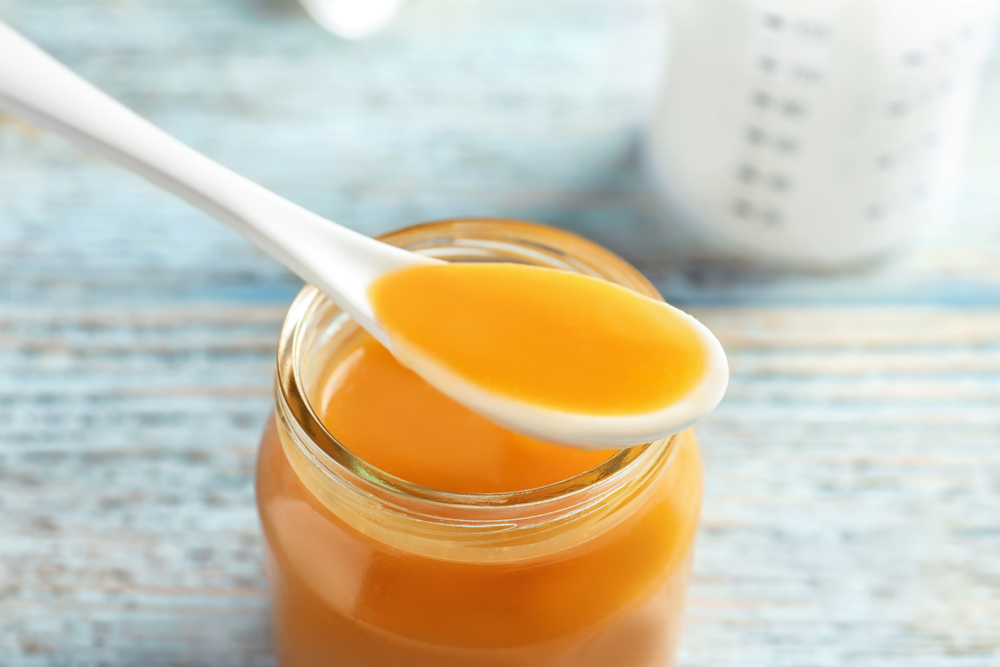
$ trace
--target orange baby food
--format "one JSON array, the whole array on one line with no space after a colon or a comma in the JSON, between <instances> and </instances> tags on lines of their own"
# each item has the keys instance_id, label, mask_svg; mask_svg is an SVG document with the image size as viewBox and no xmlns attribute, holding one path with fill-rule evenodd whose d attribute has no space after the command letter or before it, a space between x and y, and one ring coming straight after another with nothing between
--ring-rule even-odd
<instances>
[{"instance_id":1,"label":"orange baby food","mask_svg":"<svg viewBox=\"0 0 1000 667\"><path fill-rule=\"evenodd\" d=\"M359 332L343 345L324 386L320 401L321 419L346 447L365 461L390 474L435 489L468 493L506 492L529 489L559 482L593 467L608 457L609 452L586 452L542 442L507 430L462 406L432 387L412 371L404 367L380 344L365 332Z\"/></svg>"},{"instance_id":2,"label":"orange baby food","mask_svg":"<svg viewBox=\"0 0 1000 667\"><path fill-rule=\"evenodd\" d=\"M335 508L320 501L291 469L273 421L263 440L258 466L257 500L268 547L268 569L280 667L661 667L669 664L677 641L701 494L701 471L696 442L690 431L683 435L654 493L614 528L551 554L520 561L458 561L382 543L349 525Z\"/></svg>"},{"instance_id":3,"label":"orange baby food","mask_svg":"<svg viewBox=\"0 0 1000 667\"><path fill-rule=\"evenodd\" d=\"M289 434L272 422L264 436L258 466L258 503L266 541L280 667L660 667L669 663L675 647L701 497L701 466L696 441L690 430L679 436L644 480L622 491L614 510L579 519L570 540L561 538L563 528L549 528L534 543L456 552L446 535L431 545L407 534L409 524L380 509L362 518L351 503L320 498L306 481L310 473L292 466ZM315 391L321 419L348 449L382 470L414 482L460 492L511 491L559 481L603 462L609 452L584 452L543 443L506 431L455 404L400 364L370 336L358 331L339 338ZM394 536L390 542L378 538L386 529Z\"/></svg>"},{"instance_id":4,"label":"orange baby food","mask_svg":"<svg viewBox=\"0 0 1000 667\"><path fill-rule=\"evenodd\" d=\"M276 411L263 436L257 470L257 502L264 534L279 667L668 667L674 658L702 494L701 460L693 430L628 450L588 452L549 444L502 428L450 399L404 365L310 286L294 303L279 342ZM623 260L584 240L561 231L511 221L445 221L398 231L388 241L461 260L512 259L545 263L550 253L638 291L561 271L510 264L450 264L402 270L376 281L368 292L377 318L389 333L393 351L408 363L417 358L488 392L558 411L611 416L651 412L675 403L702 387L713 354L687 317L637 293L655 296L655 290Z\"/></svg>"},{"instance_id":5,"label":"orange baby food","mask_svg":"<svg viewBox=\"0 0 1000 667\"><path fill-rule=\"evenodd\" d=\"M409 267L383 276L369 287L369 295L376 317L388 333L396 351L405 357L419 356L494 394L559 411L600 415L625 415L652 412L673 404L690 393L706 373L708 361L703 343L685 315L659 302L615 284L580 274L540 267L500 263L454 264Z\"/></svg>"}]
</instances>

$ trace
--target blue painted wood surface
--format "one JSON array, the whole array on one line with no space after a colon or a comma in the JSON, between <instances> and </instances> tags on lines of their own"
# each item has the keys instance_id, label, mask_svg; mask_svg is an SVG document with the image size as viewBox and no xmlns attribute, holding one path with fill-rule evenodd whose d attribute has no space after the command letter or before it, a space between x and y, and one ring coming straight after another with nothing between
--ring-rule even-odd
<instances>
[{"instance_id":1,"label":"blue painted wood surface","mask_svg":"<svg viewBox=\"0 0 1000 667\"><path fill-rule=\"evenodd\" d=\"M707 496L680 665L688 667L762 666L996 667L1000 655L1000 56L989 63L963 187L950 228L932 243L886 264L837 275L793 276L714 263L685 253L663 222L637 159L640 127L656 89L664 33L656 0L413 0L387 32L360 44L339 41L320 31L286 0L0 0L0 15L101 87L198 149L321 214L371 234L423 220L468 215L519 217L565 226L618 250L650 275L668 298L693 310L715 329L731 354L733 378L728 398L701 431L706 456ZM270 405L274 342L285 308L301 283L227 229L134 177L5 115L0 120L0 665L271 665L266 595L251 480L256 440Z\"/></svg>"}]
</instances>

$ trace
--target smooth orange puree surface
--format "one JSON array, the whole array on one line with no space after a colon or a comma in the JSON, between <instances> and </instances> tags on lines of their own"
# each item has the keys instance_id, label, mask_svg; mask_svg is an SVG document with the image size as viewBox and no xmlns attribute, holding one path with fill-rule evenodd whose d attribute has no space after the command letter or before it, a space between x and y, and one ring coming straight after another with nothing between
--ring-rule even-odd
<instances>
[{"instance_id":1,"label":"smooth orange puree surface","mask_svg":"<svg viewBox=\"0 0 1000 667\"><path fill-rule=\"evenodd\" d=\"M360 330L340 348L340 352L331 362L320 400L320 418L341 443L365 461L388 473L415 483L445 491L473 493L506 492L533 488L561 481L594 467L609 456L612 452L587 452L545 443L507 430L472 412L441 393L400 363L381 344Z\"/></svg>"},{"instance_id":2,"label":"smooth orange puree surface","mask_svg":"<svg viewBox=\"0 0 1000 667\"><path fill-rule=\"evenodd\" d=\"M703 343L685 317L662 303L603 280L569 272L525 265L494 263L460 263L407 268L381 277L368 290L375 314L399 352L422 355L471 383L505 397L556 410L599 415L622 415L650 412L671 405L689 393L706 372L707 360Z\"/></svg>"}]
</instances>

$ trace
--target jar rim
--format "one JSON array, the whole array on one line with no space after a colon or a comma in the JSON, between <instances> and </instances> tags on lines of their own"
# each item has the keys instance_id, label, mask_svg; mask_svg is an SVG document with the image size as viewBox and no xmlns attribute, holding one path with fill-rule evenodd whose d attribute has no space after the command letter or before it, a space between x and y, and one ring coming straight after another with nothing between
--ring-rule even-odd
<instances>
[{"instance_id":1,"label":"jar rim","mask_svg":"<svg viewBox=\"0 0 1000 667\"><path fill-rule=\"evenodd\" d=\"M278 417L308 460L324 477L355 486L361 485L369 492L394 502L426 504L454 509L517 508L568 502L601 489L617 486L618 481L669 456L680 434L616 452L596 466L558 482L529 489L506 492L473 493L453 492L427 487L389 474L357 456L326 428L311 401L302 370L311 325L325 318L342 328L351 319L313 285L304 285L289 309L279 338L275 391ZM379 240L428 255L444 248L457 248L468 253L481 254L491 247L515 254L518 247L530 256L520 261L541 264L539 254L552 264L617 282L653 298L663 298L641 273L616 254L571 232L532 222L491 218L460 218L421 223L382 235Z\"/></svg>"}]
</instances>

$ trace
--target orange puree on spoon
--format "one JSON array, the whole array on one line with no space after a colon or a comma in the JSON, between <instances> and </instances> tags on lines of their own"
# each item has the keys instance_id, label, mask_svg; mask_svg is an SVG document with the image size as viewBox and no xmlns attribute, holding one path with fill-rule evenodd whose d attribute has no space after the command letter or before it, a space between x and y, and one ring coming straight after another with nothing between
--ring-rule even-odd
<instances>
[{"instance_id":1,"label":"orange puree on spoon","mask_svg":"<svg viewBox=\"0 0 1000 667\"><path fill-rule=\"evenodd\" d=\"M558 411L599 415L628 415L650 412L669 406L687 395L707 371L706 348L686 315L662 303L598 278L552 269L505 263L412 266L380 277L369 287L368 296L380 325L388 332L396 354L419 371L421 361L437 365L468 382L502 397Z\"/></svg>"}]
</instances>

